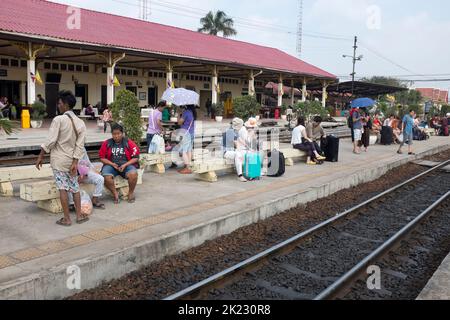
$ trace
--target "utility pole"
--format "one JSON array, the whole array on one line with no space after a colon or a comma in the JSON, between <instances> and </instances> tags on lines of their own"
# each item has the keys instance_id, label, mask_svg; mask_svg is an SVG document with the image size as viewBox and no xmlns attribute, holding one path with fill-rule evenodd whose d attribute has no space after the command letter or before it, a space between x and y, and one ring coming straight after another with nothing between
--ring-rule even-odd
<instances>
[{"instance_id":1,"label":"utility pole","mask_svg":"<svg viewBox=\"0 0 450 320\"><path fill-rule=\"evenodd\" d=\"M354 43L353 50L354 48L353 55L354 56L344 55L342 56L345 58L352 58L353 63L353 67L352 72L350 75L352 76L352 97L354 93L354 87L356 71L356 63L357 61L361 61L363 59L363 55L358 56L357 58L356 53L358 47L357 45L358 39L356 35L354 39Z\"/></svg>"},{"instance_id":2,"label":"utility pole","mask_svg":"<svg viewBox=\"0 0 450 320\"><path fill-rule=\"evenodd\" d=\"M140 11L139 18L145 21L148 21L150 17L151 13L151 1L149 0L139 0Z\"/></svg>"},{"instance_id":3,"label":"utility pole","mask_svg":"<svg viewBox=\"0 0 450 320\"><path fill-rule=\"evenodd\" d=\"M303 0L299 0L299 7L298 20L297 39L297 53L299 58L301 58L302 52L303 31Z\"/></svg>"}]
</instances>

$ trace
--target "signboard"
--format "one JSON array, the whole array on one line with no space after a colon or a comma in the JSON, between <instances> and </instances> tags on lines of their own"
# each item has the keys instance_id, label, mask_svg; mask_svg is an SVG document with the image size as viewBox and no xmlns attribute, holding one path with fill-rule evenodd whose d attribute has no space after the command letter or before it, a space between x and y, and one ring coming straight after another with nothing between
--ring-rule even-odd
<instances>
[{"instance_id":1,"label":"signboard","mask_svg":"<svg viewBox=\"0 0 450 320\"><path fill-rule=\"evenodd\" d=\"M433 102L429 101L425 103L425 112L427 115L430 111L432 107L432 103Z\"/></svg>"}]
</instances>

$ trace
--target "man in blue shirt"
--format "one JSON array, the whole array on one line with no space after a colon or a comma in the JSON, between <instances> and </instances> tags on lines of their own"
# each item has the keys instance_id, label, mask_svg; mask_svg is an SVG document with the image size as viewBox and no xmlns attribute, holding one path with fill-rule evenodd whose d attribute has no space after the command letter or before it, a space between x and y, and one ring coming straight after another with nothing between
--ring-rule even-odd
<instances>
[{"instance_id":1,"label":"man in blue shirt","mask_svg":"<svg viewBox=\"0 0 450 320\"><path fill-rule=\"evenodd\" d=\"M403 141L398 151L398 154L402 154L402 147L406 144L408 144L408 154L410 155L414 155L413 150L412 152L413 138L413 132L414 124L415 112L414 110L410 110L409 114L405 115L402 122L403 126Z\"/></svg>"}]
</instances>

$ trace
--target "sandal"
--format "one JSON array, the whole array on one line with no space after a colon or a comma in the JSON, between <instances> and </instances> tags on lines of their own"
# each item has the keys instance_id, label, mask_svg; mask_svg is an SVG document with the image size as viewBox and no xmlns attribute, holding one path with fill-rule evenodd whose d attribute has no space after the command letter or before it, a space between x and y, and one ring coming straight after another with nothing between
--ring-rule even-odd
<instances>
[{"instance_id":1,"label":"sandal","mask_svg":"<svg viewBox=\"0 0 450 320\"><path fill-rule=\"evenodd\" d=\"M129 204L132 204L136 202L136 199L134 198L130 199L128 201Z\"/></svg>"},{"instance_id":2,"label":"sandal","mask_svg":"<svg viewBox=\"0 0 450 320\"><path fill-rule=\"evenodd\" d=\"M82 224L89 221L90 220L86 215L85 217L83 214L82 219L77 219L77 224Z\"/></svg>"},{"instance_id":3,"label":"sandal","mask_svg":"<svg viewBox=\"0 0 450 320\"><path fill-rule=\"evenodd\" d=\"M71 227L72 225L72 223L67 223L65 219L66 218L62 218L56 222L56 224L62 226L67 227Z\"/></svg>"},{"instance_id":4,"label":"sandal","mask_svg":"<svg viewBox=\"0 0 450 320\"><path fill-rule=\"evenodd\" d=\"M105 204L101 203L96 203L98 204L93 204L93 207L96 209L102 210L106 210Z\"/></svg>"}]
</instances>

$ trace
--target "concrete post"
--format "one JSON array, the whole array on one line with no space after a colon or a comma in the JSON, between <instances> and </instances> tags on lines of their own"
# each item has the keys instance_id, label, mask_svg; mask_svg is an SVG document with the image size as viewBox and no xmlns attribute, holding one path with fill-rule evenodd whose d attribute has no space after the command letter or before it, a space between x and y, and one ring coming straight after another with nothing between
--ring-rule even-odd
<instances>
[{"instance_id":1,"label":"concrete post","mask_svg":"<svg viewBox=\"0 0 450 320\"><path fill-rule=\"evenodd\" d=\"M33 79L36 75L36 64L35 60L36 58L33 51L33 47L31 42L30 41L28 48L29 48L28 52L27 69L27 96L28 104L33 104L36 100L36 84L34 80Z\"/></svg>"},{"instance_id":2,"label":"concrete post","mask_svg":"<svg viewBox=\"0 0 450 320\"><path fill-rule=\"evenodd\" d=\"M255 96L255 79L253 70L250 71L249 80L249 85L248 92L250 96Z\"/></svg>"},{"instance_id":3,"label":"concrete post","mask_svg":"<svg viewBox=\"0 0 450 320\"><path fill-rule=\"evenodd\" d=\"M173 83L173 68L170 60L169 60L166 66L166 78L167 88L172 87Z\"/></svg>"},{"instance_id":4,"label":"concrete post","mask_svg":"<svg viewBox=\"0 0 450 320\"><path fill-rule=\"evenodd\" d=\"M107 103L108 105L114 102L114 86L115 68L116 64L121 60L125 58L125 53L124 53L120 55L113 55L112 52L109 52L108 55L102 57L105 57L107 61Z\"/></svg>"},{"instance_id":5,"label":"concrete post","mask_svg":"<svg viewBox=\"0 0 450 320\"><path fill-rule=\"evenodd\" d=\"M323 82L322 99L322 105L325 109L326 106L327 96L327 90L328 84L325 82Z\"/></svg>"},{"instance_id":6,"label":"concrete post","mask_svg":"<svg viewBox=\"0 0 450 320\"><path fill-rule=\"evenodd\" d=\"M295 102L295 95L294 80L291 80L291 106L294 106Z\"/></svg>"},{"instance_id":7,"label":"concrete post","mask_svg":"<svg viewBox=\"0 0 450 320\"><path fill-rule=\"evenodd\" d=\"M278 86L278 107L281 107L283 103L283 81L282 76L280 76Z\"/></svg>"},{"instance_id":8,"label":"concrete post","mask_svg":"<svg viewBox=\"0 0 450 320\"><path fill-rule=\"evenodd\" d=\"M217 104L218 100L218 95L217 91L218 85L218 75L217 66L214 66L212 76L212 98L211 100L212 104Z\"/></svg>"},{"instance_id":9,"label":"concrete post","mask_svg":"<svg viewBox=\"0 0 450 320\"><path fill-rule=\"evenodd\" d=\"M307 92L307 83L306 79L304 79L302 89L302 102L306 102Z\"/></svg>"}]
</instances>

